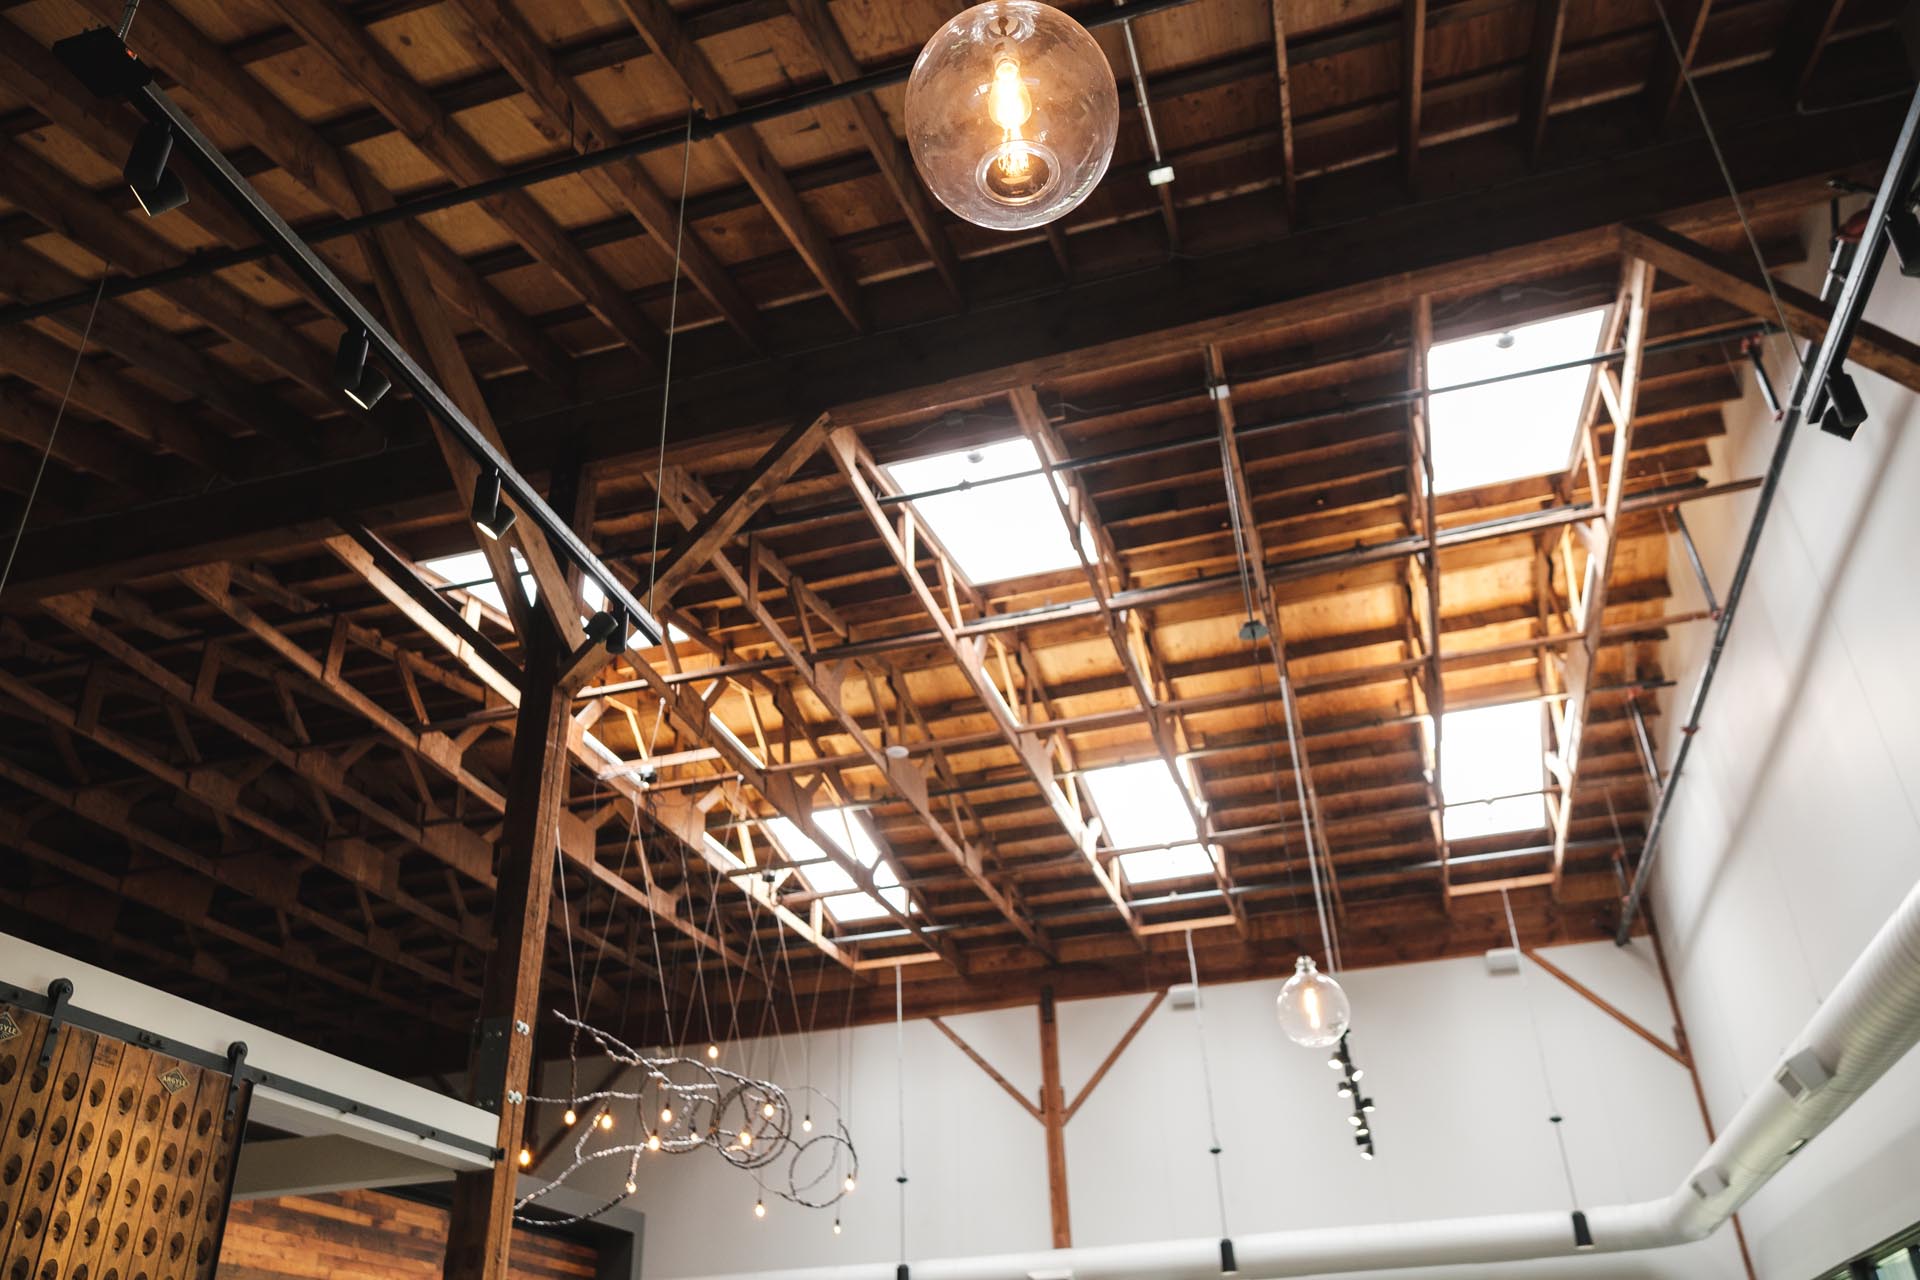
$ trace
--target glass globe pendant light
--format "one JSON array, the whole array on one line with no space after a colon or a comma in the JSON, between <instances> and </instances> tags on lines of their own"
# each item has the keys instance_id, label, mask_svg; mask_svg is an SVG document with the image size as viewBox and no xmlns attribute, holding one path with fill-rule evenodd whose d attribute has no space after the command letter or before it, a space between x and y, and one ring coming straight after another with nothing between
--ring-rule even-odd
<instances>
[{"instance_id":1,"label":"glass globe pendant light","mask_svg":"<svg viewBox=\"0 0 1920 1280\"><path fill-rule=\"evenodd\" d=\"M936 197L960 218L994 230L1023 230L1055 221L1080 204L1103 176L1112 156L1118 124L1118 100L1112 68L1091 34L1066 14L1037 0L989 0L957 15L926 43L912 71L904 100L906 133L917 168Z\"/></svg>"},{"instance_id":2,"label":"glass globe pendant light","mask_svg":"<svg viewBox=\"0 0 1920 1280\"><path fill-rule=\"evenodd\" d=\"M1297 1044L1307 1047L1324 1047L1337 1044L1348 1029L1351 1015L1348 998L1335 980L1319 972L1310 956L1298 957L1295 974L1284 985L1277 999L1277 1016L1283 1032Z\"/></svg>"}]
</instances>

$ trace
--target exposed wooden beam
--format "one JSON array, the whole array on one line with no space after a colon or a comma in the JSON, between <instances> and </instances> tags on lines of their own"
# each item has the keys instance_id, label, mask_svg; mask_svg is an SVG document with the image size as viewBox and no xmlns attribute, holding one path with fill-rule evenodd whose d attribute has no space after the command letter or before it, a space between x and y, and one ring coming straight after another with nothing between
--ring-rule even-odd
<instances>
[{"instance_id":1,"label":"exposed wooden beam","mask_svg":"<svg viewBox=\"0 0 1920 1280\"><path fill-rule=\"evenodd\" d=\"M681 586L695 574L706 569L713 554L727 545L748 521L808 461L826 440L828 417L822 415L803 425L796 425L762 455L727 495L700 513L696 520L663 558L641 601L656 609L668 606Z\"/></svg>"},{"instance_id":2,"label":"exposed wooden beam","mask_svg":"<svg viewBox=\"0 0 1920 1280\"><path fill-rule=\"evenodd\" d=\"M583 92L509 0L456 0L451 9L525 91L555 136L565 136L582 153L620 142L621 136L593 99ZM675 209L636 159L586 171L583 177L612 208L626 207L667 255L678 248L681 269L728 323L757 347L765 344L764 326L756 310L694 228L680 228Z\"/></svg>"},{"instance_id":3,"label":"exposed wooden beam","mask_svg":"<svg viewBox=\"0 0 1920 1280\"><path fill-rule=\"evenodd\" d=\"M1622 249L1667 273L1764 320L1778 321L1773 299L1777 295L1788 327L1801 339L1817 340L1825 335L1833 309L1805 291L1783 281L1772 281L1772 294L1750 261L1714 252L1677 232L1652 223L1636 222L1624 226L1618 235ZM1920 392L1920 345L1865 321L1857 328L1848 356L1854 362L1912 389Z\"/></svg>"},{"instance_id":4,"label":"exposed wooden beam","mask_svg":"<svg viewBox=\"0 0 1920 1280\"><path fill-rule=\"evenodd\" d=\"M275 6L337 72L356 85L426 155L454 180L471 185L499 178L504 171L464 126L452 119L383 47L330 0L274 0ZM565 282L617 337L652 364L660 364L665 338L628 295L624 294L525 190L514 190L483 202L483 207L519 238L529 251Z\"/></svg>"},{"instance_id":5,"label":"exposed wooden beam","mask_svg":"<svg viewBox=\"0 0 1920 1280\"><path fill-rule=\"evenodd\" d=\"M1070 1122L1165 1000L1169 990L1162 988L1156 992L1065 1109L1063 1122Z\"/></svg>"},{"instance_id":6,"label":"exposed wooden beam","mask_svg":"<svg viewBox=\"0 0 1920 1280\"><path fill-rule=\"evenodd\" d=\"M1643 92L1649 124L1658 132L1670 119L1684 89L1686 77L1696 56L1711 12L1712 0L1661 0L1666 21L1671 23L1672 32L1681 54L1676 58L1665 27L1657 14L1652 66Z\"/></svg>"},{"instance_id":7,"label":"exposed wooden beam","mask_svg":"<svg viewBox=\"0 0 1920 1280\"><path fill-rule=\"evenodd\" d=\"M1041 1063L1040 1118L1045 1130L1052 1244L1055 1249L1071 1248L1072 1241L1065 1129L1068 1114L1061 1077L1059 1030L1053 990L1044 987L1037 1007Z\"/></svg>"},{"instance_id":8,"label":"exposed wooden beam","mask_svg":"<svg viewBox=\"0 0 1920 1280\"><path fill-rule=\"evenodd\" d=\"M1402 0L1401 81L1401 145L1406 183L1409 189L1417 188L1422 124L1425 70L1425 43L1427 24L1427 0Z\"/></svg>"},{"instance_id":9,"label":"exposed wooden beam","mask_svg":"<svg viewBox=\"0 0 1920 1280\"><path fill-rule=\"evenodd\" d=\"M951 297L956 302L965 301L959 259L942 224L941 213L918 176L904 143L896 135L875 97L865 94L852 98L844 107L851 115L855 127ZM825 0L788 0L790 12L835 83L845 83L864 74Z\"/></svg>"},{"instance_id":10,"label":"exposed wooden beam","mask_svg":"<svg viewBox=\"0 0 1920 1280\"><path fill-rule=\"evenodd\" d=\"M469 1072L468 1101L496 1109L499 1116L496 1147L505 1153L489 1170L456 1174L443 1271L448 1280L506 1280L520 1165L516 1156L524 1140L533 1057L532 1027L540 1020L540 991L560 820L566 795L570 699L557 683L558 637L542 626L523 638L525 666L509 776L489 953Z\"/></svg>"},{"instance_id":11,"label":"exposed wooden beam","mask_svg":"<svg viewBox=\"0 0 1920 1280\"><path fill-rule=\"evenodd\" d=\"M1524 955L1543 971L1599 1010L1683 1067L1691 1068L1690 1058L1687 1054L1671 1045L1627 1014L1546 958L1538 948L1529 947L1524 949Z\"/></svg>"},{"instance_id":12,"label":"exposed wooden beam","mask_svg":"<svg viewBox=\"0 0 1920 1280\"><path fill-rule=\"evenodd\" d=\"M1569 0L1534 0L1533 24L1521 121L1523 139L1530 161L1536 164L1544 149L1561 52Z\"/></svg>"},{"instance_id":13,"label":"exposed wooden beam","mask_svg":"<svg viewBox=\"0 0 1920 1280\"><path fill-rule=\"evenodd\" d=\"M40 452L50 451L51 459L112 485L126 498L139 499L160 493L175 492L206 474L196 469L170 468L165 460L129 447L123 436L113 429L67 415L56 434L51 428L56 409L35 402L15 385L0 383L0 435Z\"/></svg>"},{"instance_id":14,"label":"exposed wooden beam","mask_svg":"<svg viewBox=\"0 0 1920 1280\"><path fill-rule=\"evenodd\" d=\"M1281 191L1289 229L1297 219L1297 179L1295 163L1295 143L1287 33L1283 6L1286 0L1269 0L1277 81L1279 118L1278 123L1281 147Z\"/></svg>"},{"instance_id":15,"label":"exposed wooden beam","mask_svg":"<svg viewBox=\"0 0 1920 1280\"><path fill-rule=\"evenodd\" d=\"M153 231L110 209L90 191L34 152L10 140L0 139L0 168L9 173L8 198L53 231L107 262L116 271L149 273L178 265L185 255ZM331 357L281 324L273 313L217 278L191 278L163 286L156 291L173 303L198 316L228 338L252 350L306 386L332 397Z\"/></svg>"},{"instance_id":16,"label":"exposed wooden beam","mask_svg":"<svg viewBox=\"0 0 1920 1280\"><path fill-rule=\"evenodd\" d=\"M1620 519L1630 455L1632 450L1655 268L1636 258L1626 264L1616 312L1625 354L1617 377L1610 367L1595 368L1593 378L1614 428L1609 464L1598 499L1603 512L1585 527L1587 555L1583 579L1568 582L1574 608L1573 621L1581 642L1567 648L1561 679L1570 696L1553 712L1558 744L1550 766L1560 782L1558 801L1549 804L1554 841L1553 874L1556 887L1564 873L1566 852L1586 760L1585 741L1605 628L1604 617L1621 535ZM1597 448L1590 445L1587 452L1597 464Z\"/></svg>"},{"instance_id":17,"label":"exposed wooden beam","mask_svg":"<svg viewBox=\"0 0 1920 1280\"><path fill-rule=\"evenodd\" d=\"M1773 66L1784 88L1796 103L1803 98L1845 6L1845 0L1792 0L1775 47Z\"/></svg>"},{"instance_id":18,"label":"exposed wooden beam","mask_svg":"<svg viewBox=\"0 0 1920 1280\"><path fill-rule=\"evenodd\" d=\"M1041 1108L1028 1098L997 1069L941 1018L936 1016L928 1019L936 1028L1026 1112L1036 1120L1040 1120L1042 1116Z\"/></svg>"},{"instance_id":19,"label":"exposed wooden beam","mask_svg":"<svg viewBox=\"0 0 1920 1280\"><path fill-rule=\"evenodd\" d=\"M841 264L829 239L806 209L787 174L779 167L752 126L719 133L713 143L728 155L841 314L856 331L864 331L866 323L854 282ZM696 105L710 118L722 118L739 110L739 103L705 53L687 33L680 18L664 0L619 0L620 6L654 52L672 68Z\"/></svg>"}]
</instances>

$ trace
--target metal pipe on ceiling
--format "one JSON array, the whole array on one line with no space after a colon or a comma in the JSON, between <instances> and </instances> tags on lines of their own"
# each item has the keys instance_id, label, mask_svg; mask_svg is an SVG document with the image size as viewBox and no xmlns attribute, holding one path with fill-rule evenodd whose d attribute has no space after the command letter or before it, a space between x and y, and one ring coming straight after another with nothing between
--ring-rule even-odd
<instances>
[{"instance_id":1,"label":"metal pipe on ceiling","mask_svg":"<svg viewBox=\"0 0 1920 1280\"><path fill-rule=\"evenodd\" d=\"M1857 253L1827 328L1811 359L1803 357L1768 467L1762 479L1744 543L1731 578L1712 642L1678 733L1678 745L1650 819L1631 886L1622 902L1616 942L1625 945L1656 866L1673 797L1701 725L1703 712L1728 641L1803 413L1822 404L1830 378L1839 372L1888 250L1888 215L1910 201L1920 172L1920 92L1915 92L1874 200Z\"/></svg>"}]
</instances>

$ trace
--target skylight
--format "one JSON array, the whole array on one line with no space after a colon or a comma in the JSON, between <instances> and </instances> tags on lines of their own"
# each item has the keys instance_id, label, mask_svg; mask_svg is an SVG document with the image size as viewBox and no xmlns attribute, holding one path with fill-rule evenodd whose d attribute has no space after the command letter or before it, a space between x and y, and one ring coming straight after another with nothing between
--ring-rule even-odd
<instances>
[{"instance_id":1,"label":"skylight","mask_svg":"<svg viewBox=\"0 0 1920 1280\"><path fill-rule=\"evenodd\" d=\"M1546 800L1541 792L1544 782L1542 709L1534 702L1521 702L1445 713L1442 719L1441 788L1445 806L1443 830L1448 841L1542 828L1547 822Z\"/></svg>"},{"instance_id":2,"label":"skylight","mask_svg":"<svg viewBox=\"0 0 1920 1280\"><path fill-rule=\"evenodd\" d=\"M421 561L419 567L434 574L450 585L455 585L500 612L505 613L504 601L483 553L476 550ZM530 602L537 598L537 589L533 578L516 549L513 553L515 568L520 570L520 580Z\"/></svg>"},{"instance_id":3,"label":"skylight","mask_svg":"<svg viewBox=\"0 0 1920 1280\"><path fill-rule=\"evenodd\" d=\"M792 821L782 815L766 821L767 830L791 860L811 863L798 872L809 889L816 893L834 895L821 899L827 914L840 923L860 922L888 916L887 908L873 895L858 891L853 878ZM870 870L884 900L902 913L910 910L908 896L890 865L880 861L880 852L863 819L846 809L826 809L813 812L814 824L841 853L848 855Z\"/></svg>"},{"instance_id":4,"label":"skylight","mask_svg":"<svg viewBox=\"0 0 1920 1280\"><path fill-rule=\"evenodd\" d=\"M1606 312L1597 309L1433 345L1428 350L1429 412L1436 494L1562 471L1568 465L1590 372L1587 365L1440 394L1446 388L1594 355Z\"/></svg>"},{"instance_id":5,"label":"skylight","mask_svg":"<svg viewBox=\"0 0 1920 1280\"><path fill-rule=\"evenodd\" d=\"M961 573L976 586L1078 566L1078 557L1054 499L1048 493L1046 476L1033 474L976 489L944 493L913 502L916 512L956 561ZM1038 470L1041 462L1030 440L1020 437L983 446L889 465L887 471L896 484L910 494Z\"/></svg>"},{"instance_id":6,"label":"skylight","mask_svg":"<svg viewBox=\"0 0 1920 1280\"><path fill-rule=\"evenodd\" d=\"M1110 844L1121 849L1157 844L1165 847L1121 854L1116 860L1129 884L1210 875L1214 864L1207 850L1199 843L1193 817L1182 795L1182 785L1161 759L1088 771L1081 776L1103 820Z\"/></svg>"}]
</instances>

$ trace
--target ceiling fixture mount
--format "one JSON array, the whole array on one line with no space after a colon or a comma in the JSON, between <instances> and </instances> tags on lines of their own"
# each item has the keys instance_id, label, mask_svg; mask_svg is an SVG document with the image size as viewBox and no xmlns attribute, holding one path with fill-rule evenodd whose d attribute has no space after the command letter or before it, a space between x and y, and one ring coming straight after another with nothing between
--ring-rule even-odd
<instances>
[{"instance_id":1,"label":"ceiling fixture mount","mask_svg":"<svg viewBox=\"0 0 1920 1280\"><path fill-rule=\"evenodd\" d=\"M929 40L914 65L905 95L906 131L916 165L933 194L950 210L967 221L995 230L1027 230L1059 219L1081 203L1103 176L1112 157L1118 122L1118 98L1113 73L1104 53L1083 26L1059 10L1032 0L990 0L956 16Z\"/></svg>"},{"instance_id":2,"label":"ceiling fixture mount","mask_svg":"<svg viewBox=\"0 0 1920 1280\"><path fill-rule=\"evenodd\" d=\"M1277 999L1277 1015L1284 1033L1296 1043L1306 1047L1325 1047L1338 1044L1347 1031L1351 1017L1349 1001L1338 983L1330 976L1320 973L1311 957L1301 956L1296 963L1296 972L1283 987Z\"/></svg>"}]
</instances>

